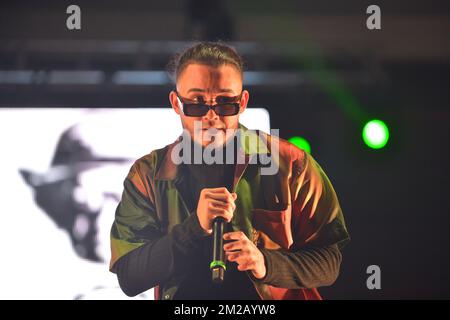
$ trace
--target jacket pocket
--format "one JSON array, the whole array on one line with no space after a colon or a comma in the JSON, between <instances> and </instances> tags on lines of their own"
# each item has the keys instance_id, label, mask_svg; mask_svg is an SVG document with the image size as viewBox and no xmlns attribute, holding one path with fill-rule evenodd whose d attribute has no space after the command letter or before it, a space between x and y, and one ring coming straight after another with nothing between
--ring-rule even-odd
<instances>
[{"instance_id":1,"label":"jacket pocket","mask_svg":"<svg viewBox=\"0 0 450 320\"><path fill-rule=\"evenodd\" d=\"M252 209L252 223L254 228L258 231L265 233L273 242L277 243L281 247L285 249L289 249L293 242L292 238L291 225L291 217L290 206L288 206L283 210L275 210L257 209L259 208Z\"/></svg>"}]
</instances>

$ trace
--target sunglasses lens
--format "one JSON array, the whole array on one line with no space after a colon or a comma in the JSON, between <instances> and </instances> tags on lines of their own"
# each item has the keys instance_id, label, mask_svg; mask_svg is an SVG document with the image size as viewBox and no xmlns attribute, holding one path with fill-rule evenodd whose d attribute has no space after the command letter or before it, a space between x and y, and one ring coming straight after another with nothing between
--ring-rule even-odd
<instances>
[{"instance_id":1,"label":"sunglasses lens","mask_svg":"<svg viewBox=\"0 0 450 320\"><path fill-rule=\"evenodd\" d=\"M183 112L186 116L197 117L205 116L209 110L209 106L202 104L183 104ZM216 114L220 116L232 116L238 114L239 110L239 104L225 104L215 105L213 108Z\"/></svg>"},{"instance_id":2,"label":"sunglasses lens","mask_svg":"<svg viewBox=\"0 0 450 320\"><path fill-rule=\"evenodd\" d=\"M239 111L239 104L221 104L215 106L215 111L217 115L224 116L231 116L236 115Z\"/></svg>"},{"instance_id":3,"label":"sunglasses lens","mask_svg":"<svg viewBox=\"0 0 450 320\"><path fill-rule=\"evenodd\" d=\"M183 107L183 112L186 116L197 117L203 116L206 115L209 110L208 106L200 104L184 104Z\"/></svg>"}]
</instances>

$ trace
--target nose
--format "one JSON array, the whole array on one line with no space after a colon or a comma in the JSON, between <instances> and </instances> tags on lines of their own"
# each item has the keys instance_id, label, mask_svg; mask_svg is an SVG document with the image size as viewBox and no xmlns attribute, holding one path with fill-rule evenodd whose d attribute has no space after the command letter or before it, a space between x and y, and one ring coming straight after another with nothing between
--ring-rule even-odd
<instances>
[{"instance_id":1,"label":"nose","mask_svg":"<svg viewBox=\"0 0 450 320\"><path fill-rule=\"evenodd\" d=\"M215 120L219 119L219 117L215 112L213 109L209 109L207 113L204 117L205 120Z\"/></svg>"}]
</instances>

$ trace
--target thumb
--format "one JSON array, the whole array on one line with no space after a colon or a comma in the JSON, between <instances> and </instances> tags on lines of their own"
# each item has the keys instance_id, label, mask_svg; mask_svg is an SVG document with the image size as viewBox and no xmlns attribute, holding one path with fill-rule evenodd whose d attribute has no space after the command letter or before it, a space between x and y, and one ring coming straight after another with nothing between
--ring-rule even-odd
<instances>
[{"instance_id":1,"label":"thumb","mask_svg":"<svg viewBox=\"0 0 450 320\"><path fill-rule=\"evenodd\" d=\"M235 193L233 193L231 194L234 200L238 199L237 198L237 194Z\"/></svg>"}]
</instances>

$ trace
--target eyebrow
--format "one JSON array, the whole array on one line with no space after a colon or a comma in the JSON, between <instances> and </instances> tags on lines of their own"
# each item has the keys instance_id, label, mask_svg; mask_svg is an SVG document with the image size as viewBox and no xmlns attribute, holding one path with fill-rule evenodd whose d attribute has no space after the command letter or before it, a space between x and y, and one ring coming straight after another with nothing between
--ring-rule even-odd
<instances>
[{"instance_id":1,"label":"eyebrow","mask_svg":"<svg viewBox=\"0 0 450 320\"><path fill-rule=\"evenodd\" d=\"M207 91L205 89L195 88L191 88L187 91L188 93L193 92L199 92L203 93ZM224 89L220 89L219 92L222 93L233 93L235 92L231 89L225 88Z\"/></svg>"}]
</instances>

